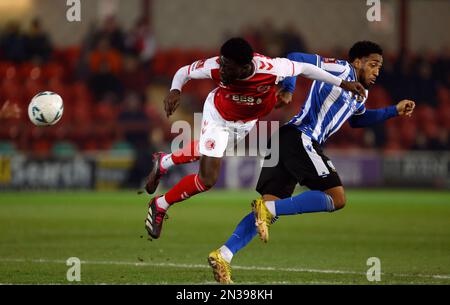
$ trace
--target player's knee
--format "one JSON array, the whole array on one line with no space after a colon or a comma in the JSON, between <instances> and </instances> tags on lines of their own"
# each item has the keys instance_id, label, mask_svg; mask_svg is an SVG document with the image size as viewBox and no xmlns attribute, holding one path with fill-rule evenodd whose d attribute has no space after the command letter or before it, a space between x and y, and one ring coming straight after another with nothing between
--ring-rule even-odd
<instances>
[{"instance_id":1,"label":"player's knee","mask_svg":"<svg viewBox=\"0 0 450 305\"><path fill-rule=\"evenodd\" d=\"M336 211L337 210L344 208L346 203L346 198L344 193L336 195L333 196L333 203Z\"/></svg>"},{"instance_id":2,"label":"player's knee","mask_svg":"<svg viewBox=\"0 0 450 305\"><path fill-rule=\"evenodd\" d=\"M213 173L209 173L205 175L202 175L200 172L199 177L200 181L202 182L204 186L208 189L212 188L216 183L218 179L218 174Z\"/></svg>"}]
</instances>

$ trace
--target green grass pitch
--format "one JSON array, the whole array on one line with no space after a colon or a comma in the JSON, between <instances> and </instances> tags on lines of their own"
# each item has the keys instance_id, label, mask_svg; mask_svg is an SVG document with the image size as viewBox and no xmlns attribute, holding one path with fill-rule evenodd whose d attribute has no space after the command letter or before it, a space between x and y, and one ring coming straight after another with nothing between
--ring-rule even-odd
<instances>
[{"instance_id":1,"label":"green grass pitch","mask_svg":"<svg viewBox=\"0 0 450 305\"><path fill-rule=\"evenodd\" d=\"M170 219L166 220L160 240L148 241L144 225L148 196L138 196L132 191L122 192L30 192L0 193L0 283L37 284L68 284L66 260L70 257L81 258L81 284L213 284L214 280L206 261L207 254L224 243L242 217L250 211L250 202L257 194L252 191L212 191L197 196L177 205L169 211ZM271 229L270 241L265 245L256 237L248 247L236 255L233 261L233 276L236 284L375 284L367 280L366 273L370 267L366 264L368 257L378 257L381 262L381 284L450 284L450 192L378 190L348 190L347 195L347 206L339 212L297 215L281 218Z\"/></svg>"}]
</instances>

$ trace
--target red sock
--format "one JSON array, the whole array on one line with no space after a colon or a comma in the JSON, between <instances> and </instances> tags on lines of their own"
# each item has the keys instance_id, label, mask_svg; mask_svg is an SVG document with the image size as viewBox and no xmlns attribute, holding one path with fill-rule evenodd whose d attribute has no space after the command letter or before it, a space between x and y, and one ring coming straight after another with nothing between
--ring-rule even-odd
<instances>
[{"instance_id":1,"label":"red sock","mask_svg":"<svg viewBox=\"0 0 450 305\"><path fill-rule=\"evenodd\" d=\"M192 140L188 145L177 151L173 153L172 154L172 161L176 164L181 164L188 163L196 161L200 159L200 156L198 146L199 141L197 140Z\"/></svg>"},{"instance_id":2,"label":"red sock","mask_svg":"<svg viewBox=\"0 0 450 305\"><path fill-rule=\"evenodd\" d=\"M177 202L179 202L189 198L190 197L199 193L207 191L208 189L199 178L197 174L193 174L184 177L171 189L165 194L165 198L168 204L171 205Z\"/></svg>"}]
</instances>

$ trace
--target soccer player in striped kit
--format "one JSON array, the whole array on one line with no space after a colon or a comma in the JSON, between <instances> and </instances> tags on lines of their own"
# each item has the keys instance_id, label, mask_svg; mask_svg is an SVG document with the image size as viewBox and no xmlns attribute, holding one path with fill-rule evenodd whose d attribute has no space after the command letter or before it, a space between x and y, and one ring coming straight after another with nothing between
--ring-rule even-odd
<instances>
[{"instance_id":1,"label":"soccer player in striped kit","mask_svg":"<svg viewBox=\"0 0 450 305\"><path fill-rule=\"evenodd\" d=\"M369 126L400 115L411 116L415 106L414 101L402 100L396 105L381 109L370 110L365 107L366 98L361 98L343 90L339 87L318 81L314 81L301 111L286 124L279 129L279 162L275 167L262 167L256 189L262 197L252 202L253 211L241 220L232 235L222 247L210 253L208 259L216 280L221 283L232 283L230 262L234 254L245 246L258 234L263 241L267 242L269 238L269 227L279 216L318 212L332 212L343 208L346 202L344 190L338 174L329 158L323 153L321 145L348 120L352 128ZM361 41L354 44L349 52L349 61L326 58L316 55L297 53L291 53L286 57L295 61L313 64L347 81L358 81L367 89L376 82L383 62L382 50L377 44L367 41ZM295 77L284 79L279 97L280 102L286 104L290 102L295 88ZM311 189L297 195L291 196L297 183Z\"/></svg>"},{"instance_id":2,"label":"soccer player in striped kit","mask_svg":"<svg viewBox=\"0 0 450 305\"><path fill-rule=\"evenodd\" d=\"M363 95L365 94L364 88L360 83L343 79L325 71L313 64L294 61L284 58L270 58L253 52L252 47L243 38L232 38L223 44L220 51L220 56L197 61L190 65L180 68L174 76L171 89L164 102L167 116L171 116L179 104L181 91L184 84L191 79L211 79L216 82L217 86L207 97L204 105L200 138L198 142L194 142L181 150L172 154L155 153L153 170L149 174L146 190L149 194L154 193L161 177L173 165L200 160L199 173L186 176L164 195L152 198L149 205L145 226L150 236L155 239L160 236L164 218L167 210L173 204L210 189L217 181L220 171L221 161L227 148L236 136L237 143L244 138L253 127L259 118L268 114L273 108L276 102L277 84L285 78L300 75Z\"/></svg>"}]
</instances>

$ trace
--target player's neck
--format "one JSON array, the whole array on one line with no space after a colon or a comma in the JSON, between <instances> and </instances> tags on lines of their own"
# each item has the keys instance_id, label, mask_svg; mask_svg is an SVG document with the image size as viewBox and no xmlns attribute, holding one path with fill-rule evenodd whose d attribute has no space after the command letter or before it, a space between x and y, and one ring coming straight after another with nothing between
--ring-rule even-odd
<instances>
[{"instance_id":1,"label":"player's neck","mask_svg":"<svg viewBox=\"0 0 450 305\"><path fill-rule=\"evenodd\" d=\"M350 63L350 66L354 69L356 80L357 81L358 81L360 77L359 76L359 71L360 73L359 69L355 67L353 63Z\"/></svg>"},{"instance_id":2,"label":"player's neck","mask_svg":"<svg viewBox=\"0 0 450 305\"><path fill-rule=\"evenodd\" d=\"M245 79L253 75L254 71L255 71L255 67L252 61L250 68L244 72L240 75L239 79Z\"/></svg>"}]
</instances>

